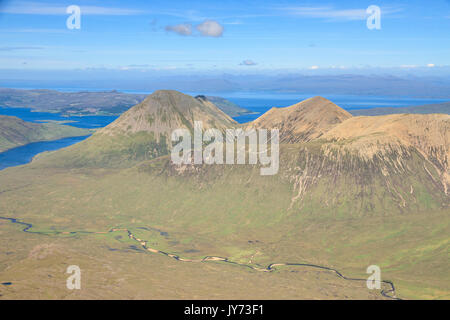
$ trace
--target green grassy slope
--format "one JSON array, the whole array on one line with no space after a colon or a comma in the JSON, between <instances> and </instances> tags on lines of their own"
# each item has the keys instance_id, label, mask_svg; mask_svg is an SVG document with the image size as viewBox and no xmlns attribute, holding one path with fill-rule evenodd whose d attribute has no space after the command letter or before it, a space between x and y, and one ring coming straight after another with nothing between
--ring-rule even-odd
<instances>
[{"instance_id":1,"label":"green grassy slope","mask_svg":"<svg viewBox=\"0 0 450 320\"><path fill-rule=\"evenodd\" d=\"M250 297L257 299L344 299L349 298L372 299L382 299L378 291L368 290L363 282L350 282L337 278L334 274L313 269L284 268L272 273L263 273L223 263L201 263L179 262L162 255L154 254L137 248L136 243L129 240L125 232L118 232L111 234L64 236L44 236L20 232L18 225L14 225L0 220L0 235L10 240L3 243L0 253L0 278L4 281L12 282L12 286L0 286L0 299L236 299L246 299ZM82 269L82 290L66 290L66 270L69 265L79 265ZM142 231L142 238L158 240L155 232ZM172 241L174 236L168 235Z\"/></svg>"},{"instance_id":2,"label":"green grassy slope","mask_svg":"<svg viewBox=\"0 0 450 320\"><path fill-rule=\"evenodd\" d=\"M447 117L396 117L371 119L350 117L318 139L307 142L280 145L280 169L277 175L261 177L259 165L184 165L180 167L171 163L166 149L156 154L149 154L148 143L156 140L154 135L168 132L180 124L190 125L184 119L195 119L191 112L174 107L173 100L185 97L169 95L171 104L163 111L158 103L149 109L143 105L84 142L59 151L43 154L26 166L0 171L0 216L19 218L34 225L33 230L48 233L56 231L106 231L113 227L127 228L154 248L190 259L201 259L206 256L226 257L235 262L257 266L266 266L272 263L307 263L336 268L349 277L366 278L366 267L374 264L381 267L382 279L394 281L399 298L449 299L450 295L448 267L448 254L450 227L450 200L447 183L448 161ZM249 288L240 293L246 300L261 297L257 291L273 290L273 298L288 297L321 298L336 294L336 298L367 298L367 292L336 290L336 279L323 278L302 268L284 267L273 273L261 275L261 286L255 284L252 270L242 271L238 265L235 272L230 272L230 283L248 280ZM110 256L95 246L99 244L105 249L136 244L112 234L94 236L96 245L84 246L94 237L81 234L47 235L55 242L61 238L72 237L77 255L82 251L89 256ZM175 278L189 283L178 296L188 297L199 296L192 277L179 272L184 266L175 262L160 265L177 271ZM111 278L141 278L135 265L129 270L118 255L110 264L116 274ZM157 266L151 269L153 287L162 288L167 282L167 270ZM229 265L204 273L205 283L221 283ZM291 281L311 290L294 289L286 284L285 272L292 273ZM135 284L139 294L144 295L151 291ZM9 262L19 269L21 259L16 257ZM27 234L20 233L12 238L20 242ZM215 287L206 290L204 294L217 294ZM96 269L93 261L86 261L87 268ZM267 287L274 279L284 284ZM140 266L153 265L142 258ZM156 297L168 297L161 289ZM106 280L95 285L101 288ZM35 281L37 276L30 275L30 280ZM197 108L197 102L188 99Z\"/></svg>"},{"instance_id":3,"label":"green grassy slope","mask_svg":"<svg viewBox=\"0 0 450 320\"><path fill-rule=\"evenodd\" d=\"M183 128L193 131L194 121L202 121L204 129L213 128L223 129L237 126L236 122L210 102L199 99L171 90L159 90L150 95L141 103L135 106L120 116L117 120L106 127L96 132L93 136L82 142L64 149L59 152L41 156L49 158L45 163L49 164L54 167L95 167L99 168L112 167L130 167L141 161L155 158L169 153L171 133L176 129Z\"/></svg>"},{"instance_id":4,"label":"green grassy slope","mask_svg":"<svg viewBox=\"0 0 450 320\"><path fill-rule=\"evenodd\" d=\"M60 125L52 123L44 123L42 124L27 122L15 117L5 116L0 116L0 153L8 149L27 144L33 142L59 139L64 137L90 135L91 131L90 130L82 129L65 125Z\"/></svg>"},{"instance_id":5,"label":"green grassy slope","mask_svg":"<svg viewBox=\"0 0 450 320\"><path fill-rule=\"evenodd\" d=\"M65 169L41 168L39 160L21 169L11 168L1 172L0 212L33 223L38 231L70 231L77 230L100 231L115 227L128 227L159 249L190 258L199 258L209 255L224 256L241 263L251 262L263 266L276 262L313 263L336 268L351 276L366 277L365 270L371 264L380 265L384 279L395 281L401 298L448 298L450 293L446 260L450 229L448 199L419 165L419 154L406 155L400 160L416 174L412 176L406 171L391 177L373 170L374 163L359 163L350 156L337 163L332 162L317 143L283 146L280 173L275 176L260 176L258 166L212 166L190 167L181 172L171 165L167 157L146 161L128 169ZM148 233L138 227L144 226L164 230L168 237ZM307 281L310 286L324 286L320 279L312 278ZM109 245L117 244L117 240L111 237ZM300 184L306 193L299 196ZM394 165L387 169L391 172L398 170ZM245 298L254 298L250 291ZM215 277L211 275L208 281L215 281ZM322 179L313 181L319 174ZM410 183L415 191L410 193Z\"/></svg>"}]
</instances>

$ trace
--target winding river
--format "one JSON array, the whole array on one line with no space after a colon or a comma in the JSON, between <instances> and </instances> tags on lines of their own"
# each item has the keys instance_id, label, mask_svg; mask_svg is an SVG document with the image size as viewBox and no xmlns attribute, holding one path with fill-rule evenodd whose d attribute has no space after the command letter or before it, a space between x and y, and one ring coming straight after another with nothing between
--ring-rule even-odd
<instances>
[{"instance_id":1,"label":"winding river","mask_svg":"<svg viewBox=\"0 0 450 320\"><path fill-rule=\"evenodd\" d=\"M261 272L272 272L276 270L276 267L287 266L293 266L314 268L332 272L342 279L349 281L367 281L367 279L346 277L341 272L336 269L324 266L305 263L271 263L266 267L250 265L232 261L225 257L211 256L206 256L203 258L195 260L183 258L177 255L166 252L147 246L148 241L136 237L129 229L123 228L113 228L107 231L101 232L81 231L63 232L59 231L45 232L29 231L33 226L32 224L20 221L18 219L6 217L0 217L0 219L9 221L12 223L21 225L24 227L21 231L28 233L47 235L74 234L104 234L122 231L123 232L127 232L129 238L139 243L144 250L157 254L161 254L182 262L196 262L200 263L209 262L223 262L244 267ZM402 300L396 296L394 282L387 280L381 280L381 282L387 286L387 289L383 289L379 292L384 297L395 300Z\"/></svg>"}]
</instances>

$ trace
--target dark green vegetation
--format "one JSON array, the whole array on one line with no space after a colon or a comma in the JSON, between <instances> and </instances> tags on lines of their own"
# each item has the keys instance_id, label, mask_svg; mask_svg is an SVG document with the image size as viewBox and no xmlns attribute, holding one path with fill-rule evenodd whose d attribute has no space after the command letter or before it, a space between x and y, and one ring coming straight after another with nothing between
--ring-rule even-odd
<instances>
[{"instance_id":1,"label":"dark green vegetation","mask_svg":"<svg viewBox=\"0 0 450 320\"><path fill-rule=\"evenodd\" d=\"M0 116L0 152L19 146L34 142L60 139L66 137L90 135L91 131L90 130L82 129L65 125L61 125L53 123L44 123L42 124L27 122L15 117L5 116Z\"/></svg>"},{"instance_id":2,"label":"dark green vegetation","mask_svg":"<svg viewBox=\"0 0 450 320\"><path fill-rule=\"evenodd\" d=\"M391 107L373 108L369 109L353 110L348 111L353 115L356 116L375 116L393 114L407 113L410 114L428 114L435 113L446 114L450 114L450 102L443 102L445 103L423 105L419 106L403 107L395 108Z\"/></svg>"},{"instance_id":3,"label":"dark green vegetation","mask_svg":"<svg viewBox=\"0 0 450 320\"><path fill-rule=\"evenodd\" d=\"M327 271L297 266L282 266L269 273L222 262L194 263L178 261L144 249L124 232L106 232L112 228L127 229L149 247L195 261L208 256L225 257L240 264L266 267L273 263L296 263L313 264L337 269L348 277L367 278L366 267L374 264L380 266L382 279L393 281L399 298L449 299L450 295L448 260L450 225L448 166L450 115L397 115L381 117L351 117L339 120L335 116L323 117L327 101L318 97L290 109L286 129L297 137L285 135L292 142L280 145L280 172L273 176L260 176L259 165L174 165L168 156L169 144L157 154L144 156L129 147L157 141L177 126L191 128L194 119L221 128L237 125L219 110L194 98L171 91L158 91L84 142L59 151L43 154L29 164L20 168L9 168L0 172L0 216L20 219L33 225L33 231L47 233L43 235L24 233L19 225L0 221L0 236L9 241L2 241L0 255L0 278L13 284L0 292L6 298L233 298L256 299L300 298L363 299L383 298L378 290L368 290L364 283L348 282ZM72 264L80 265L85 278L83 290L73 293L65 289L65 268ZM264 116L264 125L269 126L282 118L281 111ZM319 135L304 135L300 128L308 128L315 123L321 123ZM314 106L320 102L322 106L317 114ZM333 116L339 111L331 104ZM93 234L83 234L78 231L97 232Z\"/></svg>"}]
</instances>

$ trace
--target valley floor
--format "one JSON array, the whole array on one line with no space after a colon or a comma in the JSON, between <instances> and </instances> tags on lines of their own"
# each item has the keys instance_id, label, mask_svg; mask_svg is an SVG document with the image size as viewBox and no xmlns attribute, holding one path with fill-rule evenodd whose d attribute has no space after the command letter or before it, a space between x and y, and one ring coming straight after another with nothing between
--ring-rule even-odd
<instances>
[{"instance_id":1,"label":"valley floor","mask_svg":"<svg viewBox=\"0 0 450 320\"><path fill-rule=\"evenodd\" d=\"M227 264L211 257L208 263L182 263L154 253L149 253L127 242L127 233L123 230L117 230L117 243L112 247L100 237L60 238L47 236L46 240L42 240L43 235L27 234L27 239L13 240L17 235L17 226L11 227L2 222L2 236L8 236L16 246L1 254L1 265L0 278L5 285L0 286L0 299L163 299L345 299L383 299L378 290L373 291L366 289L364 281L352 282L338 277L332 272L310 268L286 267L271 273L262 273L255 270L243 269L238 265ZM79 265L82 271L82 290L69 291L65 286L67 276L64 271L71 264ZM82 249L89 246L89 252Z\"/></svg>"},{"instance_id":2,"label":"valley floor","mask_svg":"<svg viewBox=\"0 0 450 320\"><path fill-rule=\"evenodd\" d=\"M365 281L348 281L338 276L335 272L312 267L292 266L276 267L273 272L261 272L244 266L266 267L273 263L304 263L336 269L346 277L367 279L366 268L374 264L380 266L382 279L392 281L395 285L397 297L404 299L446 299L450 298L448 254L450 228L447 209L429 212L408 213L408 220L403 216L373 216L366 219L337 217L322 219L307 215L300 217L292 213L282 216L283 223L275 221L266 226L237 220L232 230L222 227L232 225L217 219L216 215L198 217L189 212L177 212L176 189L163 200L150 196L163 185L154 177L149 179L133 169L116 171L112 170L73 171L27 167L6 169L0 175L0 215L34 225L24 233L26 226L0 219L0 283L12 283L0 286L0 299L221 299L387 299L377 290L368 290ZM66 270L69 265L79 265L82 271L82 289L71 291L66 288ZM226 257L237 265L215 259L198 263L173 259L157 251L174 254L182 259L198 261L207 257ZM165 181L166 188L173 187L170 182ZM237 219L232 214L225 219ZM196 203L201 203L200 199L191 199ZM134 238L125 229L130 230Z\"/></svg>"}]
</instances>

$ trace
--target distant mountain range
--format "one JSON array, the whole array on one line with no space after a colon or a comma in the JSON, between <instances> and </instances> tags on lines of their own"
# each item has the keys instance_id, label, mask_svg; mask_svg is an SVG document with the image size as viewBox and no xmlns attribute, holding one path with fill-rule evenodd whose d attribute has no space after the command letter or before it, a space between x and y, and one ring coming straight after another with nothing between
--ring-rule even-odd
<instances>
[{"instance_id":1,"label":"distant mountain range","mask_svg":"<svg viewBox=\"0 0 450 320\"><path fill-rule=\"evenodd\" d=\"M101 92L61 92L53 90L40 89L30 90L0 88L0 106L7 107L13 107L30 108L37 111L56 112L60 112L64 114L78 114L82 115L95 114L118 114L122 113L132 106L140 102L145 98L146 94L128 94L115 91Z\"/></svg>"},{"instance_id":2,"label":"distant mountain range","mask_svg":"<svg viewBox=\"0 0 450 320\"><path fill-rule=\"evenodd\" d=\"M125 90L137 90L145 92L151 92L163 88L185 92L217 92L219 96L231 92L260 92L287 93L351 95L404 96L419 98L435 98L450 99L450 83L448 69L439 76L412 76L406 72L395 75L376 73L371 74L360 70L356 73L349 70L336 71L338 74L317 74L318 70L306 72L291 70L264 72L237 73L232 71L188 74L168 71L143 72L139 70L128 70L124 71L107 69L97 70L56 70L52 71L28 70L1 70L0 82L11 87L22 87L26 86L54 88L78 88L95 89L100 85L105 88L121 88Z\"/></svg>"},{"instance_id":3,"label":"distant mountain range","mask_svg":"<svg viewBox=\"0 0 450 320\"><path fill-rule=\"evenodd\" d=\"M354 110L349 111L352 115L357 116L365 115L370 116L374 116L392 114L408 113L411 114L428 114L435 113L446 114L450 114L450 102L443 102L445 103L423 105L419 106L403 107L394 107L396 108L388 107L377 108Z\"/></svg>"},{"instance_id":4,"label":"distant mountain range","mask_svg":"<svg viewBox=\"0 0 450 320\"><path fill-rule=\"evenodd\" d=\"M54 90L39 89L31 90L0 88L0 107L15 107L30 108L36 111L57 112L67 115L90 115L94 114L101 115L120 115L134 105L144 100L147 94L134 94L111 91L96 92L92 91L87 92L61 92ZM416 113L420 114L437 113L450 114L450 101L445 103L433 104L418 106L395 108L390 107L353 110L348 111L354 116L361 115L382 115L400 113ZM231 117L235 117L251 113L252 111L245 109L230 101L221 97L213 96L198 96L210 101L220 109Z\"/></svg>"},{"instance_id":5,"label":"distant mountain range","mask_svg":"<svg viewBox=\"0 0 450 320\"><path fill-rule=\"evenodd\" d=\"M16 108L19 107L26 108L30 108L36 111L59 112L63 114L76 115L107 114L119 115L127 110L134 105L139 103L145 99L146 94L136 94L124 93L116 91L103 91L97 92L93 91L77 92L62 92L54 90L39 89L31 90L0 88L0 106ZM217 105L217 107L229 115L233 117L251 112L221 97L208 96L207 99Z\"/></svg>"}]
</instances>

